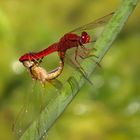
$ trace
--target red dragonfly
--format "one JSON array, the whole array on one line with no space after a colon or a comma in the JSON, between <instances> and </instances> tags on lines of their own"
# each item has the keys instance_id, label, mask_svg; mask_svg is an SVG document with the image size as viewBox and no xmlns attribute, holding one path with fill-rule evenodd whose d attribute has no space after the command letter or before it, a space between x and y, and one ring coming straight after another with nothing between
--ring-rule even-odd
<instances>
[{"instance_id":1,"label":"red dragonfly","mask_svg":"<svg viewBox=\"0 0 140 140\"><path fill-rule=\"evenodd\" d=\"M91 49L87 48L86 49L84 45L95 41L95 39L91 39L91 36L85 31L88 30L92 29L105 25L107 23L114 13L113 12L109 14L90 23L80 27L73 30L68 33L67 33L57 42L51 45L47 48L39 52L35 53L27 53L20 57L19 60L19 61L23 63L25 61L35 61L39 60L48 55L54 52L58 52L58 54L62 63L64 64L65 55L67 50L72 48L76 47L75 54L75 62L80 66L78 67L82 69L78 61L77 60L77 56L81 57L82 58L88 57L91 55L89 54ZM81 55L78 50L79 50L79 46L83 51L84 55ZM78 35L74 32L81 32L81 35ZM95 48L91 48L93 49L97 50Z\"/></svg>"},{"instance_id":2,"label":"red dragonfly","mask_svg":"<svg viewBox=\"0 0 140 140\"><path fill-rule=\"evenodd\" d=\"M113 13L111 13L107 15L90 23L75 29L76 30L69 31L71 32L65 34L59 41L51 45L47 48L39 52L35 53L27 53L20 57L19 59L20 63L21 61L25 67L30 73L33 79L35 79L39 81L43 84L47 83L46 82L46 81L50 82L61 74L63 70L66 53L68 49L76 47L75 54L75 60L78 64L81 69L79 62L77 61L77 57L82 57L80 58L88 57L91 49L87 48L86 49L84 45L85 45L91 42L95 41L95 39L91 39L91 36L87 30L94 29L101 26L105 25L109 20L112 17ZM59 66L55 69L49 72L47 72L44 68L40 66L40 64L42 61L43 57L44 57L52 53L57 51L60 58ZM25 105L23 108L24 110L21 110L17 119L13 125L13 130L19 132L17 133L21 133L20 131L22 127L18 127L18 121L20 124L20 122L24 117L22 116L26 115L25 110L28 110L30 112L30 108L28 109ZM79 53L79 49L82 49L84 54ZM82 34L80 35L76 34L75 32L79 32ZM58 87L58 83L56 83L56 88ZM20 116L22 118L20 121ZM34 97L34 96L35 95L31 96Z\"/></svg>"}]
</instances>

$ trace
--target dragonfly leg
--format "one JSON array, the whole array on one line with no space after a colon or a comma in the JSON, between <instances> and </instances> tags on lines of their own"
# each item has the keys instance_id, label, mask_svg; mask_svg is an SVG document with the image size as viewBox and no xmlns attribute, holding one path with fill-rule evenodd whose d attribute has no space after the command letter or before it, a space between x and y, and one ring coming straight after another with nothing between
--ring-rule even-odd
<instances>
[{"instance_id":1,"label":"dragonfly leg","mask_svg":"<svg viewBox=\"0 0 140 140\"><path fill-rule=\"evenodd\" d=\"M82 49L84 49L86 51L90 51L94 50L97 51L97 49L93 47L94 48L86 48L83 44L81 45L80 45Z\"/></svg>"},{"instance_id":2,"label":"dragonfly leg","mask_svg":"<svg viewBox=\"0 0 140 140\"><path fill-rule=\"evenodd\" d=\"M84 56L80 55L78 56L82 59L85 59L90 57L94 57L99 58L95 55ZM101 67L100 63L98 62L93 59L92 60L100 67Z\"/></svg>"},{"instance_id":3,"label":"dragonfly leg","mask_svg":"<svg viewBox=\"0 0 140 140\"><path fill-rule=\"evenodd\" d=\"M83 44L81 47L83 50L83 54L84 56L83 57L87 58L93 56L97 58L99 58L97 56L92 54L91 56L90 53L92 50L96 50L96 48L85 48Z\"/></svg>"},{"instance_id":4,"label":"dragonfly leg","mask_svg":"<svg viewBox=\"0 0 140 140\"><path fill-rule=\"evenodd\" d=\"M85 71L80 64L77 59L77 56L79 56L78 51L78 47L76 47L75 54L75 61L78 65L79 69L80 68L84 75L86 75L86 72Z\"/></svg>"},{"instance_id":5,"label":"dragonfly leg","mask_svg":"<svg viewBox=\"0 0 140 140\"><path fill-rule=\"evenodd\" d=\"M92 50L97 50L94 48L85 48L83 44L81 47L83 50L83 55L79 53L78 52L78 56L82 58L83 59L85 59L89 57L94 57L99 58L99 57L93 54L90 54L91 49Z\"/></svg>"},{"instance_id":6,"label":"dragonfly leg","mask_svg":"<svg viewBox=\"0 0 140 140\"><path fill-rule=\"evenodd\" d=\"M99 57L93 54L89 55L91 54L83 56L78 56L81 57L83 59L85 59L91 57L99 58Z\"/></svg>"},{"instance_id":7,"label":"dragonfly leg","mask_svg":"<svg viewBox=\"0 0 140 140\"><path fill-rule=\"evenodd\" d=\"M64 61L65 55L66 54L65 51L58 51L58 56L59 54L60 59Z\"/></svg>"},{"instance_id":8,"label":"dragonfly leg","mask_svg":"<svg viewBox=\"0 0 140 140\"><path fill-rule=\"evenodd\" d=\"M75 61L79 64L78 60L77 59L78 51L78 47L76 47L75 54Z\"/></svg>"}]
</instances>

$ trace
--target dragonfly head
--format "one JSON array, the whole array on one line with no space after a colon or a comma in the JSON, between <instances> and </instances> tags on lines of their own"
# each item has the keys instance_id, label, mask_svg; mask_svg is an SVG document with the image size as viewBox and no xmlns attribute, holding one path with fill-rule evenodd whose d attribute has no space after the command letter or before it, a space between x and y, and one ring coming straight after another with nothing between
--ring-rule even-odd
<instances>
[{"instance_id":1,"label":"dragonfly head","mask_svg":"<svg viewBox=\"0 0 140 140\"><path fill-rule=\"evenodd\" d=\"M35 62L33 61L29 61L27 60L22 62L23 64L26 68L30 68L35 65Z\"/></svg>"},{"instance_id":2,"label":"dragonfly head","mask_svg":"<svg viewBox=\"0 0 140 140\"><path fill-rule=\"evenodd\" d=\"M81 33L81 38L80 42L83 44L89 43L90 39L90 37L88 33L84 31L84 32Z\"/></svg>"}]
</instances>

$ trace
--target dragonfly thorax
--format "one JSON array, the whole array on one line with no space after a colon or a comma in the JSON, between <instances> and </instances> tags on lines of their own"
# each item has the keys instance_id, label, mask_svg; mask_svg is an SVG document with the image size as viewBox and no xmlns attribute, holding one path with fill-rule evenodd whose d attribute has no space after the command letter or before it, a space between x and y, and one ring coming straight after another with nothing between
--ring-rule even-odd
<instances>
[{"instance_id":1,"label":"dragonfly thorax","mask_svg":"<svg viewBox=\"0 0 140 140\"><path fill-rule=\"evenodd\" d=\"M80 40L81 44L84 44L89 43L90 39L90 37L88 33L84 31L84 32L81 33L81 39Z\"/></svg>"}]
</instances>

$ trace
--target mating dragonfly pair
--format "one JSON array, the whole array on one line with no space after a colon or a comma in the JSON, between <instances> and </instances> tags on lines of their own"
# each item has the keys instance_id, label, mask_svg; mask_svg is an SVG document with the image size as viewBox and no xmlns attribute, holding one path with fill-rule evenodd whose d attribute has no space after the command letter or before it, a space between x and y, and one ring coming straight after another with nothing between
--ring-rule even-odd
<instances>
[{"instance_id":1,"label":"mating dragonfly pair","mask_svg":"<svg viewBox=\"0 0 140 140\"><path fill-rule=\"evenodd\" d=\"M87 30L96 29L94 28L100 27L106 24L112 16L115 13L111 13L107 15L90 23L75 29L67 33L57 42L51 45L47 48L39 52L35 53L27 53L20 57L19 60L19 61L23 63L23 64L29 71L33 79L39 80L42 84L45 84L47 81L50 82L54 79L56 78L62 73L65 61L65 58L67 50L75 47L75 53L74 55L75 61L81 71L85 74L83 69L78 61L78 57L82 58L83 59L88 57L92 55L90 55L91 50L96 50L94 47L90 49L85 47L86 44L96 41L96 39L92 38L92 40ZM60 59L59 66L55 69L49 72L47 72L44 68L40 66L41 61L42 63L43 58L54 52L58 52L58 55ZM79 53L79 48L82 49L83 53ZM80 34L82 35L75 34L78 32L82 33Z\"/></svg>"}]
</instances>

